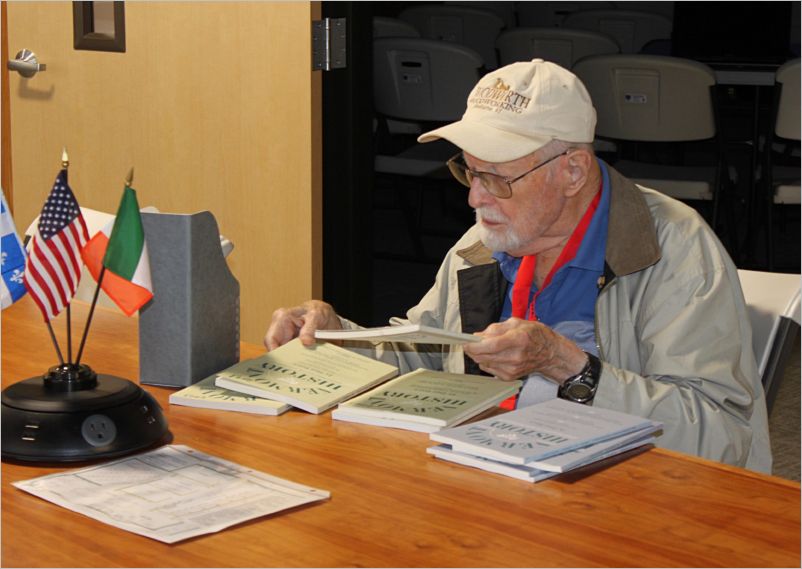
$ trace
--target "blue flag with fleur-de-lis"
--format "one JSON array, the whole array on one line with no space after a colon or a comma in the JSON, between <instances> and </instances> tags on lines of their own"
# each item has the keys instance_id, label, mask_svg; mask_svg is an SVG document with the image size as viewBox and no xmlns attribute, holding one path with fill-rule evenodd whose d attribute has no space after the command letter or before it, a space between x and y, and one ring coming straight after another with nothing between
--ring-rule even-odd
<instances>
[{"instance_id":1,"label":"blue flag with fleur-de-lis","mask_svg":"<svg viewBox=\"0 0 802 569\"><path fill-rule=\"evenodd\" d=\"M2 309L4 309L23 296L26 292L23 280L26 258L24 248L17 233L13 219L7 205L4 193L0 188L2 199L0 206L0 259L2 266L2 282L1 287Z\"/></svg>"}]
</instances>

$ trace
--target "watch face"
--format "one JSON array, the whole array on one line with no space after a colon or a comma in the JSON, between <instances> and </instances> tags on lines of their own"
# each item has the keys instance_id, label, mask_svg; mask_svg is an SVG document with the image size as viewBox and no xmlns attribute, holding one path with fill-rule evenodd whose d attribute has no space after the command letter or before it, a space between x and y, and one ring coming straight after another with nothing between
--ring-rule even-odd
<instances>
[{"instance_id":1,"label":"watch face","mask_svg":"<svg viewBox=\"0 0 802 569\"><path fill-rule=\"evenodd\" d=\"M568 386L567 393L572 399L579 400L584 400L590 397L593 392L590 386L580 382L575 382Z\"/></svg>"}]
</instances>

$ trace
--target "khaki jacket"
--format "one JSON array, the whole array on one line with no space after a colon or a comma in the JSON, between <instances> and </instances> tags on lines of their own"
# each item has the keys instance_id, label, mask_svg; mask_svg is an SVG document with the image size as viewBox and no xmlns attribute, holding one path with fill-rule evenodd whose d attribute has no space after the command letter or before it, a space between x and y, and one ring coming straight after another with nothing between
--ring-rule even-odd
<instances>
[{"instance_id":1,"label":"khaki jacket","mask_svg":"<svg viewBox=\"0 0 802 569\"><path fill-rule=\"evenodd\" d=\"M751 330L736 269L714 233L693 209L658 192L637 186L610 167L611 198L606 257L606 271L596 303L596 340L604 367L593 404L664 422L664 434L656 440L658 446L764 472L771 473L771 457L765 400L752 349ZM477 332L498 319L507 285L488 249L478 240L477 227L473 227L450 249L437 274L435 284L405 318L392 318L392 324L416 323L465 332ZM478 367L456 346L428 346L384 343L371 350L349 347L399 366L401 374L420 367L458 372L479 373ZM344 319L345 327L355 327Z\"/></svg>"}]
</instances>

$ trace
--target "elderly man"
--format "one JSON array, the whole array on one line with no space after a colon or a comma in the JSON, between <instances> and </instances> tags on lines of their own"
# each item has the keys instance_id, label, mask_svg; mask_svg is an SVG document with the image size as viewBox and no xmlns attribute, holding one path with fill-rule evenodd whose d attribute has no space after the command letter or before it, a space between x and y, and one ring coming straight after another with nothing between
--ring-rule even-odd
<instances>
[{"instance_id":1,"label":"elderly man","mask_svg":"<svg viewBox=\"0 0 802 569\"><path fill-rule=\"evenodd\" d=\"M476 211L476 223L449 251L430 290L404 319L392 319L393 324L414 323L479 334L483 340L462 347L385 344L362 350L399 366L403 372L420 367L470 373L486 373L504 379L527 378L516 405L521 406L556 397L644 416L665 423L660 446L770 473L771 459L765 402L751 347L751 332L735 267L713 232L693 209L655 191L637 186L595 157L592 146L597 117L586 89L574 75L553 63L535 60L511 64L483 77L470 94L463 119L420 136L420 143L445 138L463 150L447 164L456 178L469 188L468 202ZM271 350L297 336L310 345L316 328L355 327L322 301L309 301L300 307L276 310L264 342Z\"/></svg>"}]
</instances>

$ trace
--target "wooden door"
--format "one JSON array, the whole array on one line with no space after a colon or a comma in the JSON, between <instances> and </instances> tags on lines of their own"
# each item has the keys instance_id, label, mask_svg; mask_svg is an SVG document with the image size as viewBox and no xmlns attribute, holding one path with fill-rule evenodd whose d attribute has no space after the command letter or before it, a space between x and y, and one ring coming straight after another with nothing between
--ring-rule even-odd
<instances>
[{"instance_id":1,"label":"wooden door","mask_svg":"<svg viewBox=\"0 0 802 569\"><path fill-rule=\"evenodd\" d=\"M28 80L13 72L9 79L14 218L21 232L40 211L60 165L61 148L66 145L70 158L70 183L81 206L115 213L128 169L135 167L134 184L141 206L151 205L166 213L187 213L209 209L216 217L221 232L236 244L228 263L241 285L241 339L259 343L274 309L321 295L321 169L320 72L311 71L311 21L320 15L318 2L128 2L124 4L126 48L124 53L74 50L72 2L7 2L8 50L12 57L23 48L33 51L48 68Z\"/></svg>"}]
</instances>

